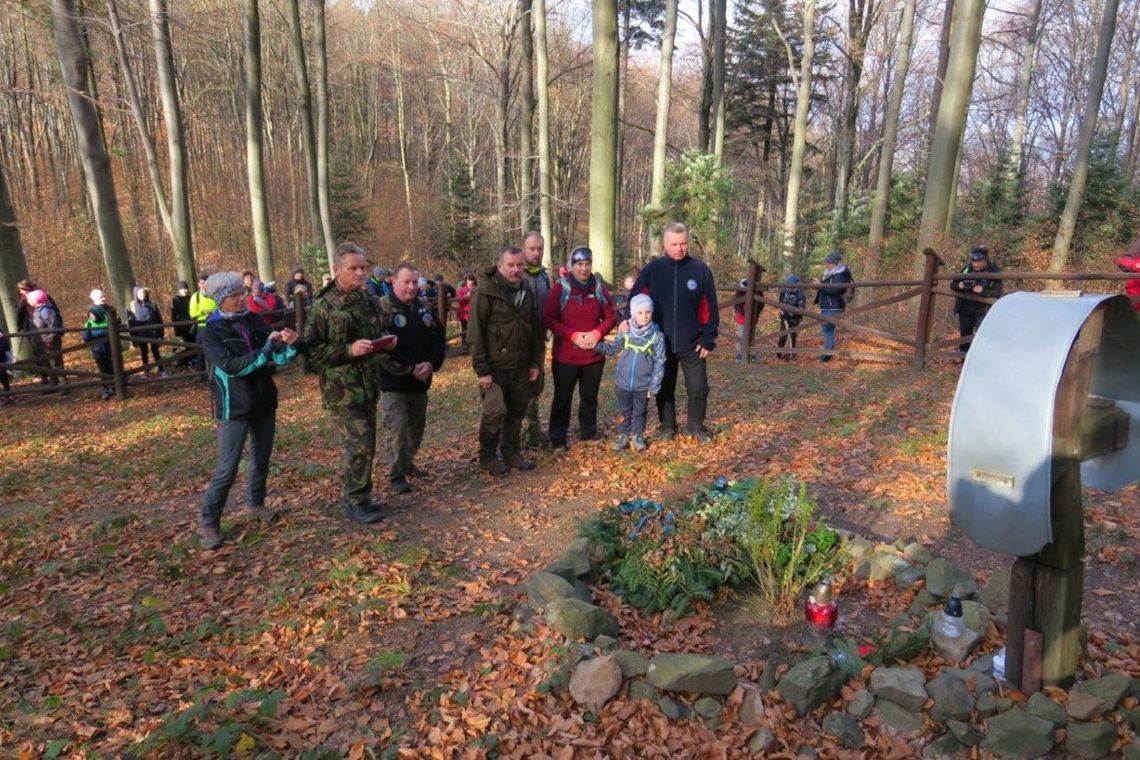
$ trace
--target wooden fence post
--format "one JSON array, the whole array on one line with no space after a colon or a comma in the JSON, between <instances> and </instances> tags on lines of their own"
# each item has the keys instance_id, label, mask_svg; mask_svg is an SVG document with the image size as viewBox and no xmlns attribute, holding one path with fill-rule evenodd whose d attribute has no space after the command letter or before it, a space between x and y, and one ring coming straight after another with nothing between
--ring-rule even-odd
<instances>
[{"instance_id":1,"label":"wooden fence post","mask_svg":"<svg viewBox=\"0 0 1140 760\"><path fill-rule=\"evenodd\" d=\"M738 339L738 352L742 357L742 361L746 364L751 362L751 348L754 336L754 317L756 312L755 295L755 282L763 276L764 268L755 261L750 259L749 268L745 290L744 317L745 321L740 335Z\"/></svg>"},{"instance_id":2,"label":"wooden fence post","mask_svg":"<svg viewBox=\"0 0 1140 760\"><path fill-rule=\"evenodd\" d=\"M933 249L927 247L923 252L925 259L924 271L915 338L915 351L911 368L920 370L924 368L933 314L933 297L934 277L943 262Z\"/></svg>"},{"instance_id":3,"label":"wooden fence post","mask_svg":"<svg viewBox=\"0 0 1140 760\"><path fill-rule=\"evenodd\" d=\"M294 317L295 329L298 334L303 333L305 322L305 298L298 297L294 299Z\"/></svg>"},{"instance_id":4,"label":"wooden fence post","mask_svg":"<svg viewBox=\"0 0 1140 760\"><path fill-rule=\"evenodd\" d=\"M447 327L447 318L449 307L448 297L446 289L447 282L441 282L437 288L437 315L445 336Z\"/></svg>"},{"instance_id":5,"label":"wooden fence post","mask_svg":"<svg viewBox=\"0 0 1140 760\"><path fill-rule=\"evenodd\" d=\"M107 314L108 338L113 374L113 382L116 396L120 400L124 400L127 394L126 383L126 377L120 332L120 326L118 313L112 305L106 305Z\"/></svg>"}]
</instances>

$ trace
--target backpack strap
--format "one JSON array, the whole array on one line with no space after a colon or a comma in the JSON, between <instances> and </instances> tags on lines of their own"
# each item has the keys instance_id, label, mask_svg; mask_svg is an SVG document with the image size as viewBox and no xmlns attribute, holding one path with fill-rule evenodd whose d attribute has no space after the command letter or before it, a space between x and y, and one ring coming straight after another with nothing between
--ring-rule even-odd
<instances>
[{"instance_id":1,"label":"backpack strap","mask_svg":"<svg viewBox=\"0 0 1140 760\"><path fill-rule=\"evenodd\" d=\"M567 277L559 277L557 281L561 287L560 302L560 311L563 310L571 295L572 290L572 286ZM595 296L599 304L603 305L608 302L600 278L595 276Z\"/></svg>"}]
</instances>

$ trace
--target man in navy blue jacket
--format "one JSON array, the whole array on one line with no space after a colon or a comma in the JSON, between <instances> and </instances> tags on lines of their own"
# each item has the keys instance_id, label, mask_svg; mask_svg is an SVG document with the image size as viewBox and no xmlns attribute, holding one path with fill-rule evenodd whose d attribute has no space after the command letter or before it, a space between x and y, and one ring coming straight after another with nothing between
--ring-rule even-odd
<instances>
[{"instance_id":1,"label":"man in navy blue jacket","mask_svg":"<svg viewBox=\"0 0 1140 760\"><path fill-rule=\"evenodd\" d=\"M687 431L704 444L711 437L704 424L709 390L706 359L715 348L719 325L718 304L712 272L705 263L689 255L689 232L685 225L675 222L665 226L663 237L664 256L649 262L642 271L630 292L649 295L654 305L654 319L666 336L666 362L664 378L656 400L662 439L672 439L676 431L676 410L675 393L679 366L684 375L687 392Z\"/></svg>"}]
</instances>

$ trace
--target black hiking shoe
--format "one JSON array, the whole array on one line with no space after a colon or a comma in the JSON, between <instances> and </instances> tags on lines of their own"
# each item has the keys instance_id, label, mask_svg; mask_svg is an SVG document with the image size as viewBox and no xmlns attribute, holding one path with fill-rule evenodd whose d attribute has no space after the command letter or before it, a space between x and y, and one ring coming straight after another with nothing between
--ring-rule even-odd
<instances>
[{"instance_id":1,"label":"black hiking shoe","mask_svg":"<svg viewBox=\"0 0 1140 760\"><path fill-rule=\"evenodd\" d=\"M506 464L497 458L485 459L480 461L481 468L496 477L505 475L508 469Z\"/></svg>"},{"instance_id":2,"label":"black hiking shoe","mask_svg":"<svg viewBox=\"0 0 1140 760\"><path fill-rule=\"evenodd\" d=\"M405 494L410 492L414 489L404 476L398 476L391 479L391 485L394 491L398 494Z\"/></svg>"},{"instance_id":3,"label":"black hiking shoe","mask_svg":"<svg viewBox=\"0 0 1140 760\"><path fill-rule=\"evenodd\" d=\"M347 518L361 524L372 524L378 522L381 518L381 513L378 511L371 511L369 502L356 505L350 504L345 504L345 513Z\"/></svg>"}]
</instances>

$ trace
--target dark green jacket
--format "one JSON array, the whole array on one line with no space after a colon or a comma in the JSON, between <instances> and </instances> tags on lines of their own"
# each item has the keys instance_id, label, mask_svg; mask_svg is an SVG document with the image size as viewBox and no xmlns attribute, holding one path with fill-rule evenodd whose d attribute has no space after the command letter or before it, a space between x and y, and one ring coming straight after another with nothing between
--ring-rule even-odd
<instances>
[{"instance_id":1,"label":"dark green jacket","mask_svg":"<svg viewBox=\"0 0 1140 760\"><path fill-rule=\"evenodd\" d=\"M484 271L478 288L474 290L469 326L473 370L480 376L489 375L494 370L513 370L523 368L540 368L543 360L544 331L539 321L540 310L536 306L533 292L523 284L519 284L524 295L520 303L515 301L517 291L509 287L495 267L491 266Z\"/></svg>"},{"instance_id":2,"label":"dark green jacket","mask_svg":"<svg viewBox=\"0 0 1140 760\"><path fill-rule=\"evenodd\" d=\"M382 317L378 300L363 289L356 291L341 291L333 281L319 292L314 300L303 331L302 344L309 368L317 373L324 406L330 410L373 403L379 394L380 358L377 352L354 357L351 352L351 344L357 340L379 338L382 333Z\"/></svg>"}]
</instances>

